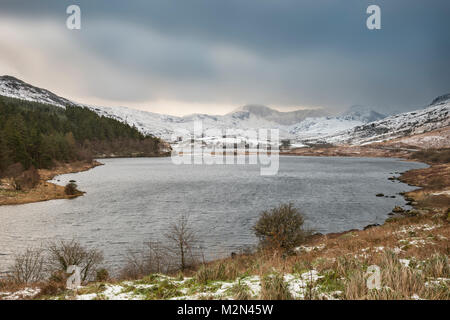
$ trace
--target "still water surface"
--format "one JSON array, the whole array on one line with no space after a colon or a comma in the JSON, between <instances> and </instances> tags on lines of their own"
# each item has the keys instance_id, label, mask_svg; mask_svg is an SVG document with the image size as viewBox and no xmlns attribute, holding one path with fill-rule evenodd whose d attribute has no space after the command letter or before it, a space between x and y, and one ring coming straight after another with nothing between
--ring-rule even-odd
<instances>
[{"instance_id":1,"label":"still water surface","mask_svg":"<svg viewBox=\"0 0 450 320\"><path fill-rule=\"evenodd\" d=\"M176 166L167 158L111 159L101 160L105 165L86 172L64 175L56 178L58 184L64 185L70 180L76 180L80 190L87 192L84 196L70 200L56 200L25 205L0 207L0 271L6 269L15 254L30 246L37 246L49 240L77 238L84 246L101 248L110 269L118 268L124 262L124 255L129 248L141 248L144 241L160 239L172 221L184 213L188 214L193 228L207 259L226 256L244 246L254 244L256 240L250 229L261 211L275 206L281 203L292 202L305 213L308 227L322 233L343 231L352 228L362 228L368 224L382 223L395 205L405 205L405 200L397 193L414 189L397 181L393 182L386 179L395 173L415 168L424 168L424 164L391 159L370 158L280 157L280 170L277 176L260 176L259 167L250 165ZM377 192L396 198L377 198Z\"/></svg>"}]
</instances>

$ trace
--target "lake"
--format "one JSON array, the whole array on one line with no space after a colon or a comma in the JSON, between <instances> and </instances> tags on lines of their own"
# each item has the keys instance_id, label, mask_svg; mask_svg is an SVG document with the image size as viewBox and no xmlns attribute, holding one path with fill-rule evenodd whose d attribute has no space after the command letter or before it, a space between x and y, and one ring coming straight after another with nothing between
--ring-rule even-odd
<instances>
[{"instance_id":1,"label":"lake","mask_svg":"<svg viewBox=\"0 0 450 320\"><path fill-rule=\"evenodd\" d=\"M397 181L387 180L392 174L415 168L425 168L425 164L402 161L398 159L370 158L312 157L280 156L280 171L274 176L260 176L259 166L252 165L173 165L170 158L100 159L106 165L84 172L56 177L58 184L64 185L70 180L76 180L80 190L87 192L84 196L70 200L58 200L22 205L0 207L0 271L5 270L12 260L15 253L20 253L30 246L37 246L50 240L75 238L88 247L96 247L103 250L108 269L117 269L124 262L124 256L129 248L141 248L145 241L161 239L172 222L182 214L187 214L198 239L198 245L209 259L228 256L231 252L256 243L256 239L251 229L261 211L269 209L282 203L291 202L305 214L307 227L321 233L338 232L354 228L362 228L368 224L383 223L394 206L405 205L405 201L398 193L414 189ZM375 197L378 192L395 198Z\"/></svg>"}]
</instances>

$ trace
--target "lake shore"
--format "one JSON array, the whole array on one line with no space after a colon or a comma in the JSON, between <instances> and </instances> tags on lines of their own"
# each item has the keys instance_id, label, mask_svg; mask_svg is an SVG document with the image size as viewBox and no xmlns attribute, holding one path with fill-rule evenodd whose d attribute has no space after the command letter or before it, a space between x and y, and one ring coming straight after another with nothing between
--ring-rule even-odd
<instances>
[{"instance_id":1,"label":"lake shore","mask_svg":"<svg viewBox=\"0 0 450 320\"><path fill-rule=\"evenodd\" d=\"M21 290L11 289L15 293L3 296L0 291L0 299L191 299L268 299L267 281L277 275L285 282L283 295L276 295L277 299L450 299L450 275L448 259L448 241L450 234L449 200L450 164L427 161L421 158L411 159L410 152L404 159L428 163L431 167L409 170L390 180L395 183L397 179L418 189L402 194L414 209L391 213L384 223L338 233L316 234L308 238L306 242L296 248L294 254L286 255L275 250L258 250L234 254L226 258L196 264L184 272L165 275L153 274L137 278L118 278L103 282L93 282L76 291L62 289L56 294L44 294L46 284L36 284ZM368 290L366 286L366 268L372 265L380 266L383 287L379 290Z\"/></svg>"},{"instance_id":2,"label":"lake shore","mask_svg":"<svg viewBox=\"0 0 450 320\"><path fill-rule=\"evenodd\" d=\"M93 162L80 161L57 165L54 169L39 169L38 172L40 176L40 180L36 186L30 190L18 191L7 189L0 189L0 206L5 205L16 205L39 202L60 199L71 199L82 195L85 193L81 191L73 195L67 195L65 192L65 187L48 182L58 175L81 172L89 170L103 164L95 160L91 161Z\"/></svg>"}]
</instances>

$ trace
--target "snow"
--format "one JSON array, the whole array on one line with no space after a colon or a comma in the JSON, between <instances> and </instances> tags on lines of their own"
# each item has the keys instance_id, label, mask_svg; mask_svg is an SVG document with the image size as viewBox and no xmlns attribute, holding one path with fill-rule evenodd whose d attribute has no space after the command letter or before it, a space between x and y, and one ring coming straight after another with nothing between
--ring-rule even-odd
<instances>
[{"instance_id":1,"label":"snow","mask_svg":"<svg viewBox=\"0 0 450 320\"><path fill-rule=\"evenodd\" d=\"M205 135L201 137L195 137L196 141L201 138L207 144L219 143L226 130L235 130L235 137L248 140L245 136L245 130L270 129L279 129L280 139L290 139L292 148L304 147L312 144L323 143L361 145L419 134L445 127L450 125L450 95L446 95L436 98L430 106L424 109L395 115L386 118L382 115L365 106L354 106L339 116L333 117L327 116L325 111L321 109L300 110L289 112L280 112L265 106L253 105L243 106L226 115L218 115L196 114L180 117L149 112L123 107L108 107L92 106L76 103L58 96L45 89L41 89L9 76L2 76L0 80L0 95L31 101L50 104L63 108L67 105L71 105L89 108L100 115L112 118L136 127L143 134L156 136L172 143L176 142L179 137L185 138L193 133L195 121L201 121ZM421 137L423 143L442 143L442 137ZM212 130L220 131L213 134Z\"/></svg>"},{"instance_id":2,"label":"snow","mask_svg":"<svg viewBox=\"0 0 450 320\"><path fill-rule=\"evenodd\" d=\"M40 289L36 288L24 288L24 289L14 292L0 292L0 300L18 300L26 298L30 298L35 296L40 293Z\"/></svg>"},{"instance_id":3,"label":"snow","mask_svg":"<svg viewBox=\"0 0 450 320\"><path fill-rule=\"evenodd\" d=\"M353 128L334 134L313 139L310 139L309 143L320 142L324 142L334 144L342 144L361 145L371 143L384 141L406 136L411 136L446 127L450 125L450 101L447 100L437 105L432 105L424 109L414 111L395 115L381 120L357 126Z\"/></svg>"}]
</instances>

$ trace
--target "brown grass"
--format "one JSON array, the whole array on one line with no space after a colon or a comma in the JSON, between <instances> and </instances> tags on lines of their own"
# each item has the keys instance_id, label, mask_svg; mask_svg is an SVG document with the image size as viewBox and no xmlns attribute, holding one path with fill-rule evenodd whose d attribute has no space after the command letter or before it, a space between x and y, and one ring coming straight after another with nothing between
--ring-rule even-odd
<instances>
[{"instance_id":1,"label":"brown grass","mask_svg":"<svg viewBox=\"0 0 450 320\"><path fill-rule=\"evenodd\" d=\"M65 193L65 187L46 182L57 175L78 172L85 171L102 164L95 161L93 162L76 162L69 164L62 164L51 170L43 169L39 170L39 174L41 178L40 182L35 187L30 190L24 191L19 191L0 189L0 205L15 205L59 199L70 199L81 195L84 193L80 192L74 195L69 195Z\"/></svg>"}]
</instances>

